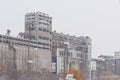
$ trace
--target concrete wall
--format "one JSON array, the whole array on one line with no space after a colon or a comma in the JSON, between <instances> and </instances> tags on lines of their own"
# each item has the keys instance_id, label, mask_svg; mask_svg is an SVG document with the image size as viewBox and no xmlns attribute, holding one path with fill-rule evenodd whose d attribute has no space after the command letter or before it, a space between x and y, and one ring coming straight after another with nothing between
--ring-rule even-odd
<instances>
[{"instance_id":1,"label":"concrete wall","mask_svg":"<svg viewBox=\"0 0 120 80\"><path fill-rule=\"evenodd\" d=\"M41 68L45 68L49 70L51 70L51 52L48 50L43 50L38 48L28 47L23 46L19 46L12 44L12 45L15 49L16 60L15 60L17 67L18 70L27 71L28 69L34 71L40 71ZM11 47L7 45L9 44L0 43L0 61L3 65L4 63L4 67L7 63L8 62L6 61L13 60L13 54L14 56L13 52L14 52L12 48L9 48Z\"/></svg>"}]
</instances>

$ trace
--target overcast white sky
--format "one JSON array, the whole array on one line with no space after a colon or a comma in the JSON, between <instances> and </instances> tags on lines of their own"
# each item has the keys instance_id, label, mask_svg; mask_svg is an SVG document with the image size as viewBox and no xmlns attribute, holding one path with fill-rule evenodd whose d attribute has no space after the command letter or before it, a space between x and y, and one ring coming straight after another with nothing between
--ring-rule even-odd
<instances>
[{"instance_id":1,"label":"overcast white sky","mask_svg":"<svg viewBox=\"0 0 120 80\"><path fill-rule=\"evenodd\" d=\"M0 34L5 34L7 28L11 30L11 34L12 36L16 36L18 32L24 31L24 16L26 12L30 12L39 11L47 13L51 16L53 17L53 30L55 30L59 32L64 32L62 33L69 34L79 36L87 36L91 37L92 41L92 53L93 57L96 57L101 54L109 55L113 55L114 52L120 50L120 13L119 0L0 0Z\"/></svg>"}]
</instances>

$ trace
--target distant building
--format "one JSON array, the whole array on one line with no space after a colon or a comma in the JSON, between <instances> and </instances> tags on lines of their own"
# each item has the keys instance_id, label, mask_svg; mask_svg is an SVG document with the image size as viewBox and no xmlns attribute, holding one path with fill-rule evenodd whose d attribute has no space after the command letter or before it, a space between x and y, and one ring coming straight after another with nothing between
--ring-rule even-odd
<instances>
[{"instance_id":1,"label":"distant building","mask_svg":"<svg viewBox=\"0 0 120 80\"><path fill-rule=\"evenodd\" d=\"M92 76L92 79L98 80L99 77L102 72L106 70L104 69L105 63L103 62L106 62L102 59L97 58L99 59L94 58L96 59L92 59L92 62L95 62L95 66L94 67L96 68L93 68L91 74L92 72L91 78Z\"/></svg>"},{"instance_id":2,"label":"distant building","mask_svg":"<svg viewBox=\"0 0 120 80\"><path fill-rule=\"evenodd\" d=\"M106 72L111 73L115 75L120 76L120 58L119 58L115 56L113 56L101 55L101 57L100 55L98 59L94 59L95 62L96 60L96 71L97 77L101 77L99 75L103 73L104 72Z\"/></svg>"}]
</instances>

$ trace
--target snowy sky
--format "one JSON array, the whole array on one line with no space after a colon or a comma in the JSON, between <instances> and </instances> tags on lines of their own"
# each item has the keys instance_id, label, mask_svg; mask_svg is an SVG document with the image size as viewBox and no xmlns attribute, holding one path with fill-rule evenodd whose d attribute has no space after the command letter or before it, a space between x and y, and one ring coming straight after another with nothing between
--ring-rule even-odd
<instances>
[{"instance_id":1,"label":"snowy sky","mask_svg":"<svg viewBox=\"0 0 120 80\"><path fill-rule=\"evenodd\" d=\"M91 37L92 41L92 56L95 57L96 57L101 54L109 55L113 55L115 51L116 51L120 50L120 5L119 7L120 3L119 0L0 0L0 34L5 34L7 28L11 30L11 34L12 36L16 36L18 32L24 31L24 16L26 12L34 12L39 11L47 13L51 16L53 17L53 30L55 30L59 32L64 32L62 33L69 34L79 36L87 36Z\"/></svg>"}]
</instances>

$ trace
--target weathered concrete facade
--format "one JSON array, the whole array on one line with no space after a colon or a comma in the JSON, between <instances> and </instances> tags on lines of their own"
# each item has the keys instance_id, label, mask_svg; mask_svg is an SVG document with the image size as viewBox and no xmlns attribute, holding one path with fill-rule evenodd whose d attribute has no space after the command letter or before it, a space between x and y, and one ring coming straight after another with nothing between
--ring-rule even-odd
<instances>
[{"instance_id":1,"label":"weathered concrete facade","mask_svg":"<svg viewBox=\"0 0 120 80\"><path fill-rule=\"evenodd\" d=\"M12 57L14 56L14 52L12 48L11 49L11 45L15 50L15 54L16 58L15 60L17 67L18 70L26 71L27 70L40 71L41 68L45 68L49 70L51 70L51 55L50 51L46 49L42 49L42 47L41 49L42 45L39 45L39 42L30 40L17 38L8 36L0 35L0 59L1 63L5 66L7 63L7 61L15 59Z\"/></svg>"},{"instance_id":2,"label":"weathered concrete facade","mask_svg":"<svg viewBox=\"0 0 120 80\"><path fill-rule=\"evenodd\" d=\"M91 71L90 72L91 66L91 39L87 36L81 36L79 37L71 36L68 34L58 33L54 31L52 33L52 17L51 17L47 14L39 12L35 12L31 13L27 13L25 16L25 31L22 35L22 37L13 37L5 35L0 35L0 63L5 66L8 64L6 63L11 63L18 68L16 69L22 71L28 71L26 70L33 71L40 71L41 68L45 68L49 70L51 70L51 68L53 72L58 74L63 72L70 68L81 68L85 76L85 77L90 79ZM51 66L52 63L52 68Z\"/></svg>"},{"instance_id":3,"label":"weathered concrete facade","mask_svg":"<svg viewBox=\"0 0 120 80\"><path fill-rule=\"evenodd\" d=\"M31 13L27 13L25 16L25 38L27 39L39 41L42 45L43 44L45 49L51 50L51 39L52 25L52 16L51 18L48 14L40 12L35 12Z\"/></svg>"},{"instance_id":4,"label":"weathered concrete facade","mask_svg":"<svg viewBox=\"0 0 120 80\"><path fill-rule=\"evenodd\" d=\"M73 61L76 62L75 60L77 59L79 62L77 63L83 72L85 76L86 74L86 78L90 78L91 72L90 70L91 66L91 39L89 37L79 36L81 37L70 36L68 33L67 35L62 33L58 33L56 31L52 32L52 54L53 58L52 58L53 60L54 66L56 62L56 70L57 68L56 72L56 73L60 72L57 70L59 70L58 68L61 68L59 63L60 62L63 60L58 58L61 56L57 56L60 54L60 50L64 52L63 53L66 55L67 54L71 54L71 50L73 55L74 53L74 55L78 53L79 54L81 55L79 57L75 56L77 57L71 56L71 60L73 58L74 58ZM67 56L69 60L70 56L69 56ZM60 64L63 66L65 66L64 64ZM63 57L65 56L61 57L61 58L65 58ZM59 66L57 65L58 63L59 65ZM54 69L53 71L55 71Z\"/></svg>"},{"instance_id":5,"label":"weathered concrete facade","mask_svg":"<svg viewBox=\"0 0 120 80\"><path fill-rule=\"evenodd\" d=\"M22 33L22 37L18 38L17 37L13 37L5 35L0 35L0 55L1 63L5 65L7 64L6 61L9 61L9 57L11 61L13 59L14 59L18 70L26 71L27 70L40 71L41 68L45 68L49 70L51 70L51 56L52 58L51 49L51 40L52 22L52 16L51 18L48 14L40 12L34 12L32 13L26 13L25 18L25 31L26 32ZM10 57L8 56L13 55ZM14 53L13 51L14 48ZM21 34L20 35L21 37Z\"/></svg>"}]
</instances>

